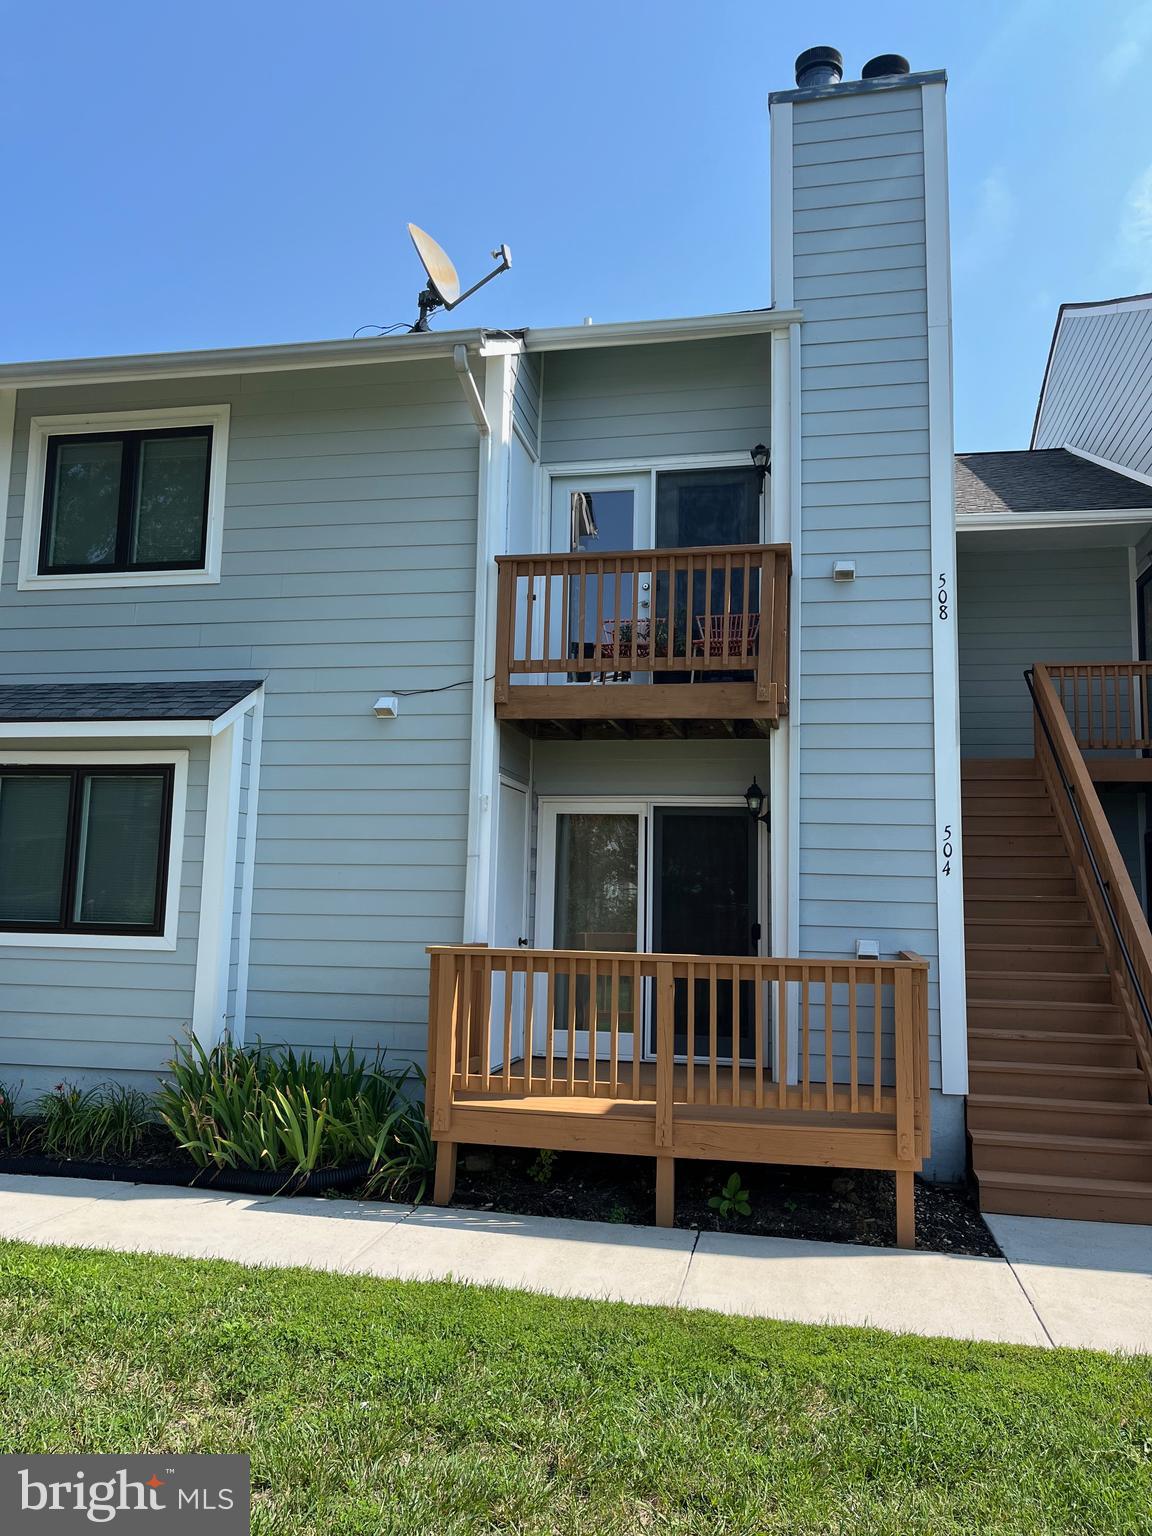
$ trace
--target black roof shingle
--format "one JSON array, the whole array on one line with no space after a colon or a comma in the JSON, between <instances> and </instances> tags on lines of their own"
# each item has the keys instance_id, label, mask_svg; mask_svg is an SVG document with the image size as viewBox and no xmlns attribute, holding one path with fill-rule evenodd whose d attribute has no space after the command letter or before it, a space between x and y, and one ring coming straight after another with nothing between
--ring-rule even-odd
<instances>
[{"instance_id":1,"label":"black roof shingle","mask_svg":"<svg viewBox=\"0 0 1152 1536\"><path fill-rule=\"evenodd\" d=\"M36 683L0 686L0 722L36 722L162 720L215 720L263 684L259 679L186 682Z\"/></svg>"},{"instance_id":2,"label":"black roof shingle","mask_svg":"<svg viewBox=\"0 0 1152 1536\"><path fill-rule=\"evenodd\" d=\"M1096 465L1061 448L961 454L956 456L955 501L957 513L972 514L1038 513L1054 511L1104 511L1152 509L1152 487Z\"/></svg>"}]
</instances>

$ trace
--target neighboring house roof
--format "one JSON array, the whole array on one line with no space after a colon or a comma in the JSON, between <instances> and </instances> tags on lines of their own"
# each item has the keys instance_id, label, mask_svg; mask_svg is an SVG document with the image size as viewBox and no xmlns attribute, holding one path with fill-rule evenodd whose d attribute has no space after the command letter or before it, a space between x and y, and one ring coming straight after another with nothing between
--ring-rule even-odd
<instances>
[{"instance_id":1,"label":"neighboring house roof","mask_svg":"<svg viewBox=\"0 0 1152 1536\"><path fill-rule=\"evenodd\" d=\"M1089 512L1152 508L1152 487L1092 463L1062 448L1043 450L1027 450L960 454L956 456L955 499L956 513L990 515L1078 511Z\"/></svg>"},{"instance_id":2,"label":"neighboring house roof","mask_svg":"<svg viewBox=\"0 0 1152 1536\"><path fill-rule=\"evenodd\" d=\"M1065 302L1060 305L1053 331L1034 418L1030 446L1035 446L1061 330L1066 316L1086 311L1115 309L1119 310L1140 309L1152 304L1152 292L1093 301Z\"/></svg>"},{"instance_id":3,"label":"neighboring house roof","mask_svg":"<svg viewBox=\"0 0 1152 1536\"><path fill-rule=\"evenodd\" d=\"M167 720L215 720L263 685L260 679L188 682L84 683L65 684L45 683L0 686L0 722Z\"/></svg>"}]
</instances>

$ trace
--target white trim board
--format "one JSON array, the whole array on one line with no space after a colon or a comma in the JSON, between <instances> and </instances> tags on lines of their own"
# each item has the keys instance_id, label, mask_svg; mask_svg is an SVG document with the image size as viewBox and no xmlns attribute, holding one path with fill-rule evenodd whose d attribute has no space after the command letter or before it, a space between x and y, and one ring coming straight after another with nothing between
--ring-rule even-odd
<instances>
[{"instance_id":1,"label":"white trim board","mask_svg":"<svg viewBox=\"0 0 1152 1536\"><path fill-rule=\"evenodd\" d=\"M26 481L21 531L18 590L73 590L214 584L220 582L230 414L229 404L32 417L29 426ZM193 570L102 572L96 569L89 572L41 575L38 570L45 489L46 462L49 438L56 435L157 429L206 425L212 428L204 566Z\"/></svg>"},{"instance_id":2,"label":"white trim board","mask_svg":"<svg viewBox=\"0 0 1152 1536\"><path fill-rule=\"evenodd\" d=\"M1152 475L1137 471L1121 464L1078 447L1069 442L1062 444L1063 449L1081 459L1141 484L1152 486Z\"/></svg>"},{"instance_id":3,"label":"white trim board","mask_svg":"<svg viewBox=\"0 0 1152 1536\"><path fill-rule=\"evenodd\" d=\"M209 1049L218 1042L227 1024L227 1000L232 927L235 904L235 884L239 802L242 778L243 728L236 722L211 741L204 829L204 848L191 1031L202 1046Z\"/></svg>"},{"instance_id":4,"label":"white trim board","mask_svg":"<svg viewBox=\"0 0 1152 1536\"><path fill-rule=\"evenodd\" d=\"M1002 532L1014 530L1037 530L1076 527L1091 529L1095 527L1140 526L1152 525L1152 504L1147 508L1104 510L1093 512L1082 510L1065 510L1028 513L956 513L955 526L957 534L976 532Z\"/></svg>"},{"instance_id":5,"label":"white trim board","mask_svg":"<svg viewBox=\"0 0 1152 1536\"><path fill-rule=\"evenodd\" d=\"M14 389L0 390L0 585L2 585L4 556L6 549L6 530L11 488L11 476L15 438L15 422L18 392Z\"/></svg>"},{"instance_id":6,"label":"white trim board","mask_svg":"<svg viewBox=\"0 0 1152 1536\"><path fill-rule=\"evenodd\" d=\"M0 364L0 388L86 384L166 378L218 376L428 359L450 359L457 344L498 352L506 343L536 352L707 338L768 331L787 326L801 317L798 311L758 310L714 315L525 330L514 334L476 328L398 336L290 343L152 354L134 354Z\"/></svg>"},{"instance_id":7,"label":"white trim board","mask_svg":"<svg viewBox=\"0 0 1152 1536\"><path fill-rule=\"evenodd\" d=\"M214 720L146 719L122 720L0 721L0 740L56 740L113 739L118 740L169 739L183 740L218 737L263 697L263 689L248 694L226 712Z\"/></svg>"},{"instance_id":8,"label":"white trim board","mask_svg":"<svg viewBox=\"0 0 1152 1536\"><path fill-rule=\"evenodd\" d=\"M953 368L945 85L941 82L922 85L925 212L929 419L929 460L933 706L935 845L941 1090L951 1095L968 1092L965 943L961 830L960 736L957 626L956 520L954 513Z\"/></svg>"},{"instance_id":9,"label":"white trim board","mask_svg":"<svg viewBox=\"0 0 1152 1536\"><path fill-rule=\"evenodd\" d=\"M48 750L0 751L0 767L53 765L74 767L95 766L169 765L173 767L173 787L167 875L165 889L165 921L163 935L0 932L0 947L88 950L174 951L177 947L184 844L187 815L188 750L157 750L64 751Z\"/></svg>"},{"instance_id":10,"label":"white trim board","mask_svg":"<svg viewBox=\"0 0 1152 1536\"><path fill-rule=\"evenodd\" d=\"M241 891L237 933L238 941L237 966L232 1031L235 1040L242 1045L245 1041L258 823L258 815L264 712L264 696L262 692L251 696L256 701L251 705L252 723L247 789L244 856L241 877Z\"/></svg>"}]
</instances>

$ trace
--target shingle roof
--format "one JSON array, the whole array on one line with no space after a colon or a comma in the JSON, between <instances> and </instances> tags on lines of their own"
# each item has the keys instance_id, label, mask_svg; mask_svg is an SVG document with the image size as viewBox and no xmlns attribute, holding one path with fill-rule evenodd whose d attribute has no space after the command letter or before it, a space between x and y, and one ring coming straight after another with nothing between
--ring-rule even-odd
<instances>
[{"instance_id":1,"label":"shingle roof","mask_svg":"<svg viewBox=\"0 0 1152 1536\"><path fill-rule=\"evenodd\" d=\"M258 679L184 682L85 683L0 685L0 722L22 722L160 720L215 720L263 684Z\"/></svg>"},{"instance_id":2,"label":"shingle roof","mask_svg":"<svg viewBox=\"0 0 1152 1536\"><path fill-rule=\"evenodd\" d=\"M955 497L957 513L989 515L1057 511L1096 511L1152 508L1152 487L1094 464L1064 449L1052 449L960 454L956 456Z\"/></svg>"}]
</instances>

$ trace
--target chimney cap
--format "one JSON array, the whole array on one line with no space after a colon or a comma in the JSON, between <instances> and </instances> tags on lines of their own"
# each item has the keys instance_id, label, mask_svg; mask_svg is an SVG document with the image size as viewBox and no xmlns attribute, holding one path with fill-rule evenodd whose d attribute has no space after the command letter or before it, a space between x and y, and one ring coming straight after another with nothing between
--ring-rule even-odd
<instances>
[{"instance_id":1,"label":"chimney cap","mask_svg":"<svg viewBox=\"0 0 1152 1536\"><path fill-rule=\"evenodd\" d=\"M797 87L802 89L839 84L843 75L843 59L839 50L829 46L815 46L802 52L795 61L795 75Z\"/></svg>"},{"instance_id":2,"label":"chimney cap","mask_svg":"<svg viewBox=\"0 0 1152 1536\"><path fill-rule=\"evenodd\" d=\"M903 56L896 54L881 54L866 62L861 72L861 78L866 80L891 76L909 75L910 71L909 61Z\"/></svg>"}]
</instances>

